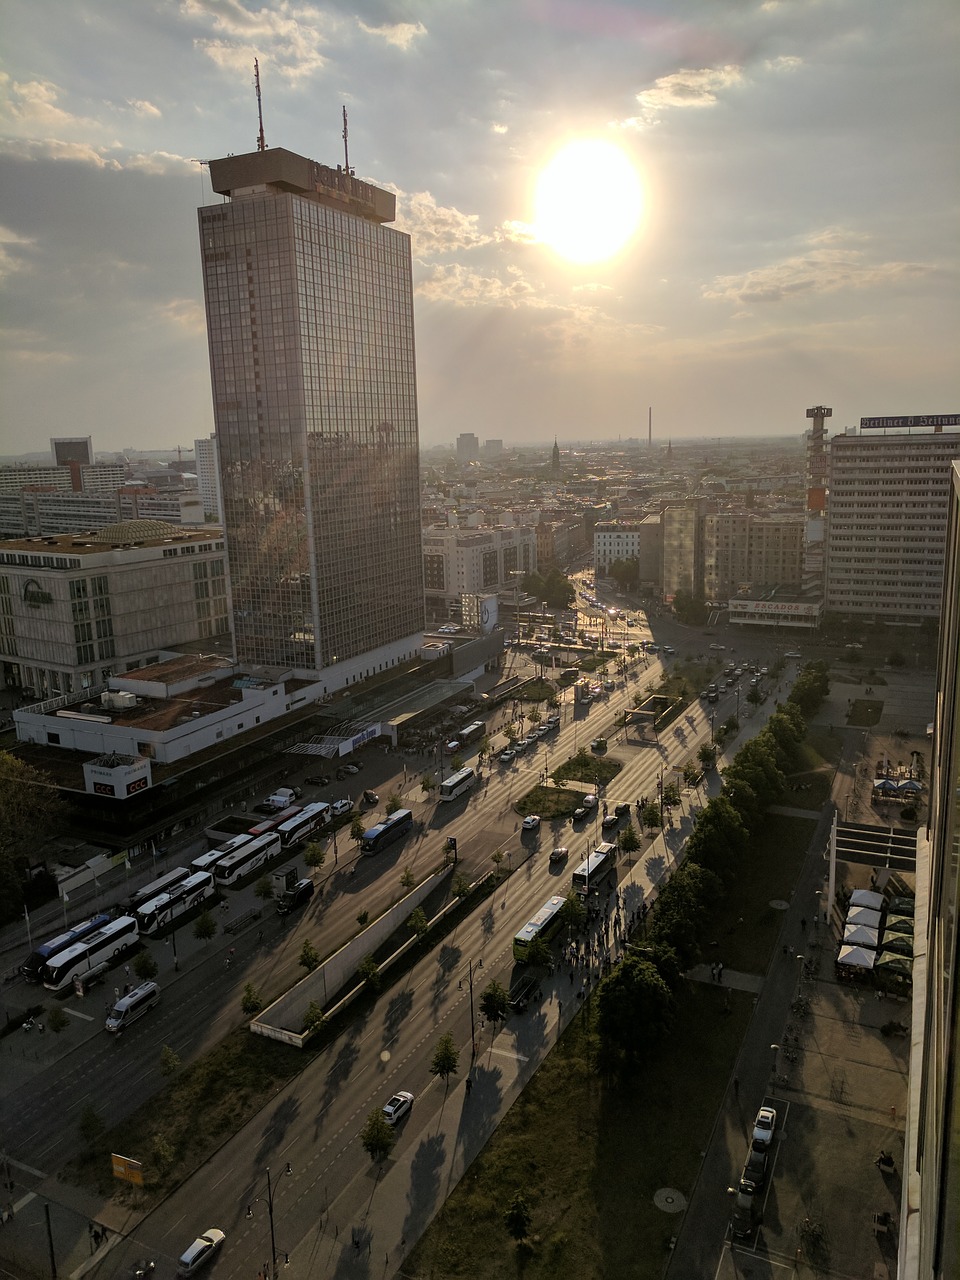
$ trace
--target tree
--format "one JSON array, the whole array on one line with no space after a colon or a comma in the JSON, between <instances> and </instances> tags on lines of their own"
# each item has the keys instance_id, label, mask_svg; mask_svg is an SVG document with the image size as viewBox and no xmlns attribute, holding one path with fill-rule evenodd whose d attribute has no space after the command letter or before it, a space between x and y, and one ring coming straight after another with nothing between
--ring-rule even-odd
<instances>
[{"instance_id":1,"label":"tree","mask_svg":"<svg viewBox=\"0 0 960 1280\"><path fill-rule=\"evenodd\" d=\"M577 931L582 927L586 917L586 908L581 898L571 889L567 894L564 902L560 910L560 914L563 924L568 930Z\"/></svg>"},{"instance_id":2,"label":"tree","mask_svg":"<svg viewBox=\"0 0 960 1280\"><path fill-rule=\"evenodd\" d=\"M430 1073L443 1079L446 1087L448 1084L449 1076L457 1071L459 1059L459 1051L456 1047L452 1037L449 1033L445 1033L439 1040L430 1065Z\"/></svg>"},{"instance_id":3,"label":"tree","mask_svg":"<svg viewBox=\"0 0 960 1280\"><path fill-rule=\"evenodd\" d=\"M159 1132L154 1135L152 1142L152 1151L154 1160L159 1169L166 1169L174 1162L175 1152L173 1145L165 1133Z\"/></svg>"},{"instance_id":4,"label":"tree","mask_svg":"<svg viewBox=\"0 0 960 1280\"><path fill-rule=\"evenodd\" d=\"M181 1064L181 1058L168 1044L161 1047L160 1060L160 1072L164 1077L168 1077L174 1074L179 1068Z\"/></svg>"},{"instance_id":5,"label":"tree","mask_svg":"<svg viewBox=\"0 0 960 1280\"><path fill-rule=\"evenodd\" d=\"M392 1151L398 1136L395 1128L389 1124L379 1107L370 1112L360 1135L362 1145L375 1163L382 1164Z\"/></svg>"},{"instance_id":6,"label":"tree","mask_svg":"<svg viewBox=\"0 0 960 1280\"><path fill-rule=\"evenodd\" d=\"M312 871L317 871L321 869L325 861L326 852L322 844L318 841L309 841L303 851L303 857L305 865Z\"/></svg>"},{"instance_id":7,"label":"tree","mask_svg":"<svg viewBox=\"0 0 960 1280\"><path fill-rule=\"evenodd\" d=\"M716 749L713 744L703 743L698 750L698 759L701 765L704 770L709 770L714 768L716 764ZM685 770L685 781L686 779L686 768Z\"/></svg>"},{"instance_id":8,"label":"tree","mask_svg":"<svg viewBox=\"0 0 960 1280\"><path fill-rule=\"evenodd\" d=\"M630 953L600 985L598 992L598 1028L602 1038L608 1045L631 1059L637 1060L647 1056L669 1028L673 1015L674 1004L671 991L653 963L644 957Z\"/></svg>"},{"instance_id":9,"label":"tree","mask_svg":"<svg viewBox=\"0 0 960 1280\"><path fill-rule=\"evenodd\" d=\"M49 1030L58 1035L64 1030L69 1021L67 1016L63 1009L59 1004L55 1004L50 1009L46 1018L46 1025Z\"/></svg>"},{"instance_id":10,"label":"tree","mask_svg":"<svg viewBox=\"0 0 960 1280\"><path fill-rule=\"evenodd\" d=\"M418 906L411 912L407 922L411 929L419 940L424 934L428 931L429 925L426 915L422 908Z\"/></svg>"},{"instance_id":11,"label":"tree","mask_svg":"<svg viewBox=\"0 0 960 1280\"><path fill-rule=\"evenodd\" d=\"M429 796L430 792L437 787L436 779L430 774L425 774L421 780L421 788L426 796Z\"/></svg>"},{"instance_id":12,"label":"tree","mask_svg":"<svg viewBox=\"0 0 960 1280\"><path fill-rule=\"evenodd\" d=\"M620 833L619 842L621 850L628 853L635 851L640 847L640 840L633 826L632 822L628 822L626 826Z\"/></svg>"},{"instance_id":13,"label":"tree","mask_svg":"<svg viewBox=\"0 0 960 1280\"><path fill-rule=\"evenodd\" d=\"M481 1013L487 1021L494 1022L505 1020L508 1004L508 991L498 981L492 980L482 992L479 999L479 1005Z\"/></svg>"},{"instance_id":14,"label":"tree","mask_svg":"<svg viewBox=\"0 0 960 1280\"><path fill-rule=\"evenodd\" d=\"M159 967L151 953L147 950L139 951L133 961L133 970L141 982L153 980L158 975Z\"/></svg>"},{"instance_id":15,"label":"tree","mask_svg":"<svg viewBox=\"0 0 960 1280\"><path fill-rule=\"evenodd\" d=\"M400 880L401 887L408 890L414 886L415 882L415 877L411 867L406 867L401 875Z\"/></svg>"},{"instance_id":16,"label":"tree","mask_svg":"<svg viewBox=\"0 0 960 1280\"><path fill-rule=\"evenodd\" d=\"M311 1000L303 1016L302 1025L303 1031L311 1035L318 1033L326 1023L326 1017L318 1002Z\"/></svg>"},{"instance_id":17,"label":"tree","mask_svg":"<svg viewBox=\"0 0 960 1280\"><path fill-rule=\"evenodd\" d=\"M452 891L455 897L462 898L466 896L470 890L470 883L466 876L459 874L455 878L452 887Z\"/></svg>"},{"instance_id":18,"label":"tree","mask_svg":"<svg viewBox=\"0 0 960 1280\"><path fill-rule=\"evenodd\" d=\"M320 964L320 956L318 951L308 938L303 942L298 962L298 964L305 969L308 973L314 970Z\"/></svg>"},{"instance_id":19,"label":"tree","mask_svg":"<svg viewBox=\"0 0 960 1280\"><path fill-rule=\"evenodd\" d=\"M395 813L402 805L402 797L395 791L389 794L385 804L385 811L387 815Z\"/></svg>"},{"instance_id":20,"label":"tree","mask_svg":"<svg viewBox=\"0 0 960 1280\"><path fill-rule=\"evenodd\" d=\"M358 974L372 991L376 991L380 989L381 981L379 967L376 961L372 955L367 955L361 962L358 967Z\"/></svg>"},{"instance_id":21,"label":"tree","mask_svg":"<svg viewBox=\"0 0 960 1280\"><path fill-rule=\"evenodd\" d=\"M552 966L553 957L552 952L549 946L539 934L532 939L527 948L527 963L533 967L548 968Z\"/></svg>"},{"instance_id":22,"label":"tree","mask_svg":"<svg viewBox=\"0 0 960 1280\"><path fill-rule=\"evenodd\" d=\"M258 881L255 887L255 896L263 902L271 901L274 895L273 886L268 876L263 876Z\"/></svg>"},{"instance_id":23,"label":"tree","mask_svg":"<svg viewBox=\"0 0 960 1280\"><path fill-rule=\"evenodd\" d=\"M522 1192L518 1189L515 1193L508 1208L504 1214L504 1220L508 1230L513 1239L520 1243L528 1237L532 1220L530 1211Z\"/></svg>"},{"instance_id":24,"label":"tree","mask_svg":"<svg viewBox=\"0 0 960 1280\"><path fill-rule=\"evenodd\" d=\"M645 804L642 811L642 817L643 825L650 830L658 830L662 825L662 815L660 806L654 801L648 800Z\"/></svg>"},{"instance_id":25,"label":"tree","mask_svg":"<svg viewBox=\"0 0 960 1280\"><path fill-rule=\"evenodd\" d=\"M500 878L501 865L504 860L504 855L502 851L498 849L490 856L495 865L495 878L498 883Z\"/></svg>"},{"instance_id":26,"label":"tree","mask_svg":"<svg viewBox=\"0 0 960 1280\"><path fill-rule=\"evenodd\" d=\"M259 993L252 983L247 983L244 987L241 999L241 1004L242 1012L247 1016L252 1016L258 1012L263 1008L263 1001Z\"/></svg>"},{"instance_id":27,"label":"tree","mask_svg":"<svg viewBox=\"0 0 960 1280\"><path fill-rule=\"evenodd\" d=\"M78 1123L78 1128L81 1139L90 1150L97 1147L105 1132L105 1124L92 1104L88 1104L81 1113Z\"/></svg>"},{"instance_id":28,"label":"tree","mask_svg":"<svg viewBox=\"0 0 960 1280\"><path fill-rule=\"evenodd\" d=\"M52 778L6 752L0 752L0 905L0 922L22 916L30 882L29 867L35 852L49 833L61 823L66 811Z\"/></svg>"},{"instance_id":29,"label":"tree","mask_svg":"<svg viewBox=\"0 0 960 1280\"><path fill-rule=\"evenodd\" d=\"M213 938L217 931L217 924L213 917L209 911L204 911L197 918L194 923L193 929L194 937L200 941L206 942Z\"/></svg>"},{"instance_id":30,"label":"tree","mask_svg":"<svg viewBox=\"0 0 960 1280\"><path fill-rule=\"evenodd\" d=\"M350 833L350 837L354 842L358 844L362 841L365 831L365 826L363 818L359 815L356 815L351 822Z\"/></svg>"}]
</instances>

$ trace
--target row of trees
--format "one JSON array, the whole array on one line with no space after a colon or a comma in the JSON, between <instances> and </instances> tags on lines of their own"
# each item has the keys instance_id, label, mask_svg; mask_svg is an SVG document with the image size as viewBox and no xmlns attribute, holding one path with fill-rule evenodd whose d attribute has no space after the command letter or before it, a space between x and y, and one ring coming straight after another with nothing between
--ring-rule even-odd
<instances>
[{"instance_id":1,"label":"row of trees","mask_svg":"<svg viewBox=\"0 0 960 1280\"><path fill-rule=\"evenodd\" d=\"M698 814L686 846L686 859L660 890L642 946L632 946L623 962L601 983L598 993L598 1024L604 1066L633 1064L653 1053L671 1025L675 994L683 973L700 959L704 932L713 905L736 877L737 861L761 825L767 808L781 798L786 786L786 774L801 765L801 750L807 727L804 713L815 713L830 690L826 664L817 661L804 668L789 696L756 737L744 745L724 772L722 793L710 800Z\"/></svg>"}]
</instances>

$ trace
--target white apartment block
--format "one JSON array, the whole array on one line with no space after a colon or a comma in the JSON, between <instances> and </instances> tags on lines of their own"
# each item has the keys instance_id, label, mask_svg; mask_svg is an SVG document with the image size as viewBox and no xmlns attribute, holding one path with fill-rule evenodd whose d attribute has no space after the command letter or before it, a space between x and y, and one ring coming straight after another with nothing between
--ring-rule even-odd
<instances>
[{"instance_id":1,"label":"white apartment block","mask_svg":"<svg viewBox=\"0 0 960 1280\"><path fill-rule=\"evenodd\" d=\"M859 431L855 428L833 438L829 443L825 551L825 609L841 613L875 616L894 622L913 622L940 614L952 462L960 456L960 434L937 431Z\"/></svg>"},{"instance_id":2,"label":"white apartment block","mask_svg":"<svg viewBox=\"0 0 960 1280\"><path fill-rule=\"evenodd\" d=\"M216 435L212 433L209 437L196 439L194 443L196 470L199 490L205 514L218 521L222 519L221 511L222 507L220 489L219 468L217 450Z\"/></svg>"},{"instance_id":3,"label":"white apartment block","mask_svg":"<svg viewBox=\"0 0 960 1280\"><path fill-rule=\"evenodd\" d=\"M513 593L519 581L515 573L527 573L537 568L537 528L530 526L459 529L434 526L423 531L423 554L425 593L428 612L446 615L450 605L459 605L462 595L488 595L494 593Z\"/></svg>"},{"instance_id":4,"label":"white apartment block","mask_svg":"<svg viewBox=\"0 0 960 1280\"><path fill-rule=\"evenodd\" d=\"M654 583L659 584L660 579L662 551L661 542L661 523L659 515L651 515L637 521L600 521L594 527L593 559L595 576L602 578L609 576L611 566L618 561L638 560L639 581L645 584Z\"/></svg>"},{"instance_id":5,"label":"white apartment block","mask_svg":"<svg viewBox=\"0 0 960 1280\"><path fill-rule=\"evenodd\" d=\"M172 524L202 526L205 522L202 500L197 491L157 491L147 486L114 487L102 492L49 491L27 488L15 493L0 493L0 537L17 538L84 532L126 520L141 519L161 520Z\"/></svg>"},{"instance_id":6,"label":"white apartment block","mask_svg":"<svg viewBox=\"0 0 960 1280\"><path fill-rule=\"evenodd\" d=\"M140 520L109 526L93 533L0 541L0 661L5 687L24 690L37 699L74 693L103 684L111 675L137 668L166 650L228 633L229 596L223 535L220 529L187 530L160 522Z\"/></svg>"}]
</instances>

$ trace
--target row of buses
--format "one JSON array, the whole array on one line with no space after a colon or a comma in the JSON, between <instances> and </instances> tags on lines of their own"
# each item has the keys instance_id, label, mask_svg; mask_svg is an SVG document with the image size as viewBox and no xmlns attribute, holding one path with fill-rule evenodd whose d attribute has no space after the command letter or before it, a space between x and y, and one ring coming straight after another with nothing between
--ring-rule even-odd
<instances>
[{"instance_id":1,"label":"row of buses","mask_svg":"<svg viewBox=\"0 0 960 1280\"><path fill-rule=\"evenodd\" d=\"M573 871L572 886L577 896L584 900L599 895L615 872L617 845L604 841ZM548 944L559 931L563 922L562 910L566 900L565 896L555 895L549 899L515 936L513 943L513 956L517 962L526 962L531 942L538 937Z\"/></svg>"}]
</instances>

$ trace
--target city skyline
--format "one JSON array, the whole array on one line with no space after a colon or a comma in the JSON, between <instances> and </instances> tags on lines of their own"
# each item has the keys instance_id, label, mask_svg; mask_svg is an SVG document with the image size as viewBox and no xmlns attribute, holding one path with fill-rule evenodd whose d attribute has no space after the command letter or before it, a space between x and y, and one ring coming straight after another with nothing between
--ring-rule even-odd
<instances>
[{"instance_id":1,"label":"city skyline","mask_svg":"<svg viewBox=\"0 0 960 1280\"><path fill-rule=\"evenodd\" d=\"M399 21L386 6L212 4L199 0L153 8L13 2L7 11L0 231L7 320L2 353L5 452L17 454L54 434L92 434L100 451L185 447L214 429L193 211L215 199L202 159L253 150L258 129L252 59L260 59L266 141L333 166L343 161L341 105L349 111L349 159L358 176L397 193L397 229L412 235L421 441L426 450L466 432L528 444L646 437L648 406L653 406L654 440L800 435L809 403L832 404L834 433L868 415L952 412L956 407L956 86L957 12L943 0L914 11L856 0L825 6L692 6L538 4L408 5ZM547 246L532 203L538 177L564 143L584 138L616 145L642 178L645 216L622 252L604 261L583 264ZM604 215L626 200L615 163L571 174L570 203L585 191Z\"/></svg>"}]
</instances>

